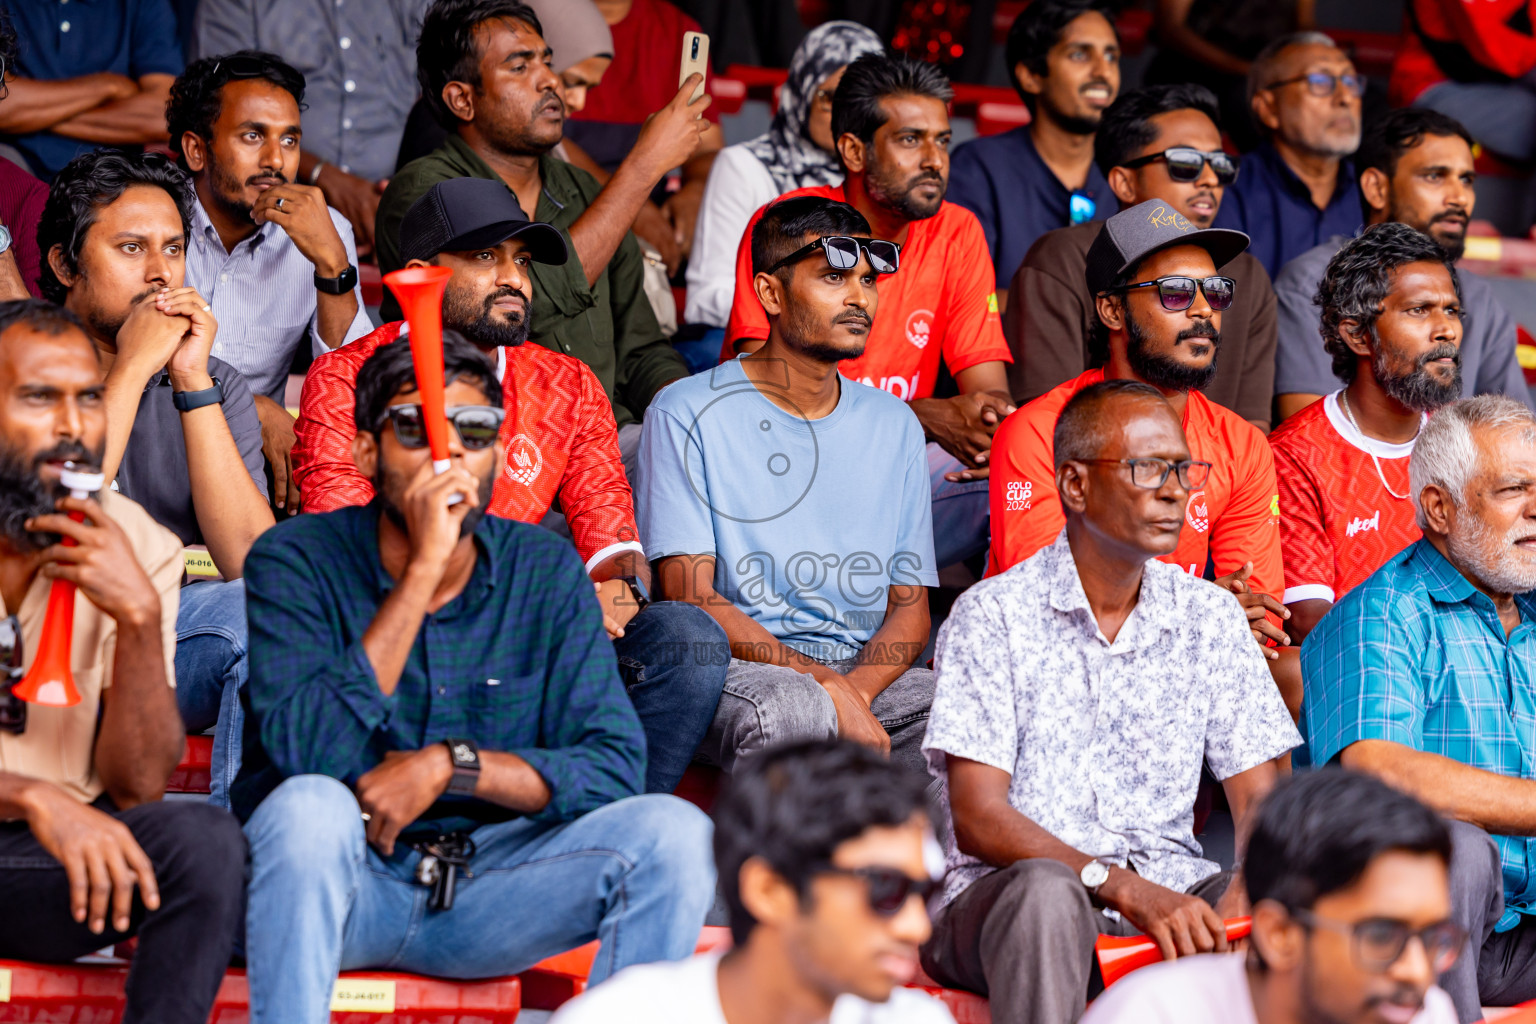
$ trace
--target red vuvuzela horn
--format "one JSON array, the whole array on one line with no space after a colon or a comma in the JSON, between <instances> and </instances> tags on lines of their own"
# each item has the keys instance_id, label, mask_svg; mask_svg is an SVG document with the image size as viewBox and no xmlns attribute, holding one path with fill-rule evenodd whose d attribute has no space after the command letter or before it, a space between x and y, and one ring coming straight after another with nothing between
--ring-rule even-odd
<instances>
[{"instance_id":1,"label":"red vuvuzela horn","mask_svg":"<svg viewBox=\"0 0 1536 1024\"><path fill-rule=\"evenodd\" d=\"M411 348L423 419L435 472L442 473L449 468L448 427L445 411L444 361L442 347L442 302L446 284L453 272L447 267L420 266L395 271L383 276L383 280L399 302L409 326L408 340Z\"/></svg>"},{"instance_id":2,"label":"red vuvuzela horn","mask_svg":"<svg viewBox=\"0 0 1536 1024\"><path fill-rule=\"evenodd\" d=\"M1096 941L1095 952L1103 982L1106 988L1134 970L1159 962L1163 959L1156 942L1144 934L1124 937L1100 936ZM1239 917L1225 921L1226 936L1229 943L1248 937L1251 927L1251 917Z\"/></svg>"},{"instance_id":3,"label":"red vuvuzela horn","mask_svg":"<svg viewBox=\"0 0 1536 1024\"><path fill-rule=\"evenodd\" d=\"M37 654L22 681L13 687L12 692L17 698L44 706L69 707L80 703L81 696L73 681L71 665L72 639L76 584L62 579L53 579ZM76 499L87 498L100 490L104 482L101 474L78 471L72 463L67 463L60 477L61 482ZM81 512L70 512L69 517L79 523L85 519ZM77 545L72 538L64 537L62 543L66 546Z\"/></svg>"}]
</instances>

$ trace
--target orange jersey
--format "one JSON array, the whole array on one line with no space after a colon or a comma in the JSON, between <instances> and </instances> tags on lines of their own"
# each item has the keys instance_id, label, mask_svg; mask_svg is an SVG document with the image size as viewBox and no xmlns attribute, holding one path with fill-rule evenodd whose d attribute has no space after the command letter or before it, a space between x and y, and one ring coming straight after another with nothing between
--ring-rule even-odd
<instances>
[{"instance_id":1,"label":"orange jersey","mask_svg":"<svg viewBox=\"0 0 1536 1024\"><path fill-rule=\"evenodd\" d=\"M1285 604L1315 599L1336 602L1397 553L1421 537L1412 500L1391 494L1410 495L1408 463L1413 443L1394 445L1363 436L1346 417L1334 392L1284 422L1270 437L1279 484L1281 540L1284 554Z\"/></svg>"},{"instance_id":2,"label":"orange jersey","mask_svg":"<svg viewBox=\"0 0 1536 1024\"><path fill-rule=\"evenodd\" d=\"M986 361L1012 362L994 297L994 270L983 231L973 212L945 201L933 217L912 222L900 255L900 270L877 278L878 307L863 355L839 363L841 375L885 390L906 401L932 396L942 358L952 375ZM751 262L751 234L766 206L755 212L738 247L734 298L721 359L735 358L735 340L768 338L769 320L754 292ZM842 185L802 188L779 198L817 196L847 202Z\"/></svg>"},{"instance_id":3,"label":"orange jersey","mask_svg":"<svg viewBox=\"0 0 1536 1024\"><path fill-rule=\"evenodd\" d=\"M495 483L489 511L496 516L537 524L549 511L557 494L576 546L588 570L620 550L640 551L631 491L621 460L612 408L596 375L577 359L528 343L504 349L503 403L506 413L499 436L506 447L506 461ZM374 496L373 484L359 472L352 458L356 377L364 362L379 346L397 341L404 323L394 321L351 343L317 357L304 383L292 459L304 512L321 512L369 502Z\"/></svg>"},{"instance_id":4,"label":"orange jersey","mask_svg":"<svg viewBox=\"0 0 1536 1024\"><path fill-rule=\"evenodd\" d=\"M1207 400L1200 392L1190 392L1182 423L1192 458L1213 463L1206 486L1190 493L1177 549L1161 559L1199 577L1204 571L1209 556L1219 577L1253 563L1249 584L1254 590L1281 597L1283 577L1274 461L1263 434L1240 416ZM994 436L989 489L992 535L989 575L1004 571L1054 541L1066 523L1054 481L1053 434L1060 411L1076 392L1105 378L1103 368L1090 370L1018 409L1004 421Z\"/></svg>"}]
</instances>

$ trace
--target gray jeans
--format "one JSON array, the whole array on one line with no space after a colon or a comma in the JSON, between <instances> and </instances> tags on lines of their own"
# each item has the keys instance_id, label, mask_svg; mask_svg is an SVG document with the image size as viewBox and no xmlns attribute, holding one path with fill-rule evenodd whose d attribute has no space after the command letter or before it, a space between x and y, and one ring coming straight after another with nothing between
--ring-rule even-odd
<instances>
[{"instance_id":1,"label":"gray jeans","mask_svg":"<svg viewBox=\"0 0 1536 1024\"><path fill-rule=\"evenodd\" d=\"M1517 927L1502 933L1492 932L1504 911L1502 868L1497 847L1485 831L1465 822L1449 821L1452 843L1450 882L1453 919L1470 933L1469 947L1454 966L1440 978L1440 984L1451 996L1463 1024L1483 1020L1481 1005L1508 1006L1536 998L1536 921L1523 914Z\"/></svg>"},{"instance_id":2,"label":"gray jeans","mask_svg":"<svg viewBox=\"0 0 1536 1024\"><path fill-rule=\"evenodd\" d=\"M814 677L791 668L732 659L729 667L722 696L699 752L700 758L730 773L738 758L787 742L838 735L837 713L830 696ZM934 691L933 671L926 668L909 668L872 701L871 710L891 737L891 761L927 774L921 748ZM855 664L853 660L830 663L835 670L846 671Z\"/></svg>"},{"instance_id":3,"label":"gray jeans","mask_svg":"<svg viewBox=\"0 0 1536 1024\"><path fill-rule=\"evenodd\" d=\"M924 971L945 986L974 991L989 998L993 1024L1074 1024L1084 1013L1093 971L1093 948L1099 934L1130 935L1140 930L1122 919L1111 919L1093 906L1077 874L1059 861L1044 858L1019 861L975 881L933 918L933 935L920 954ZM1228 887L1233 873L1221 871L1186 890L1214 906Z\"/></svg>"}]
</instances>

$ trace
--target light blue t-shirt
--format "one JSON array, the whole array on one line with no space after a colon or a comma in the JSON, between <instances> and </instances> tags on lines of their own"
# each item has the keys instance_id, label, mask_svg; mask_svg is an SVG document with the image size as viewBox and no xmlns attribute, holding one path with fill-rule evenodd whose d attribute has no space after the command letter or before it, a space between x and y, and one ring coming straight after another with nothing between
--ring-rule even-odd
<instances>
[{"instance_id":1,"label":"light blue t-shirt","mask_svg":"<svg viewBox=\"0 0 1536 1024\"><path fill-rule=\"evenodd\" d=\"M647 410L639 456L644 472L636 509L648 558L714 554L713 588L787 645L823 662L854 657L885 620L888 585L937 586L926 453L922 427L904 402L885 392L841 377L841 397L831 414L812 421L770 403L733 360L664 388Z\"/></svg>"}]
</instances>

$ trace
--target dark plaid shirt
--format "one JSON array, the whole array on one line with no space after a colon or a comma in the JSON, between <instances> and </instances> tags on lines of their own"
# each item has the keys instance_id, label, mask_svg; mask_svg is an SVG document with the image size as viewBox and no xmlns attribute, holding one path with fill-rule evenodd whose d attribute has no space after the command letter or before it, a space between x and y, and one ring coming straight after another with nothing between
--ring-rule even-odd
<instances>
[{"instance_id":1,"label":"dark plaid shirt","mask_svg":"<svg viewBox=\"0 0 1536 1024\"><path fill-rule=\"evenodd\" d=\"M234 808L243 821L286 776L323 773L351 785L392 750L417 750L451 737L470 737L483 750L515 753L533 766L550 786L551 801L534 819L563 822L641 790L645 761L644 735L621 680L590 581L570 544L537 527L487 516L475 530L478 559L463 593L424 620L393 696L383 695L361 641L393 583L378 559L379 504L375 503L292 518L258 538L245 562L250 641L249 705L241 773L232 790ZM516 813L478 799L447 797L405 832L407 838L432 830L449 831L514 817Z\"/></svg>"}]
</instances>

